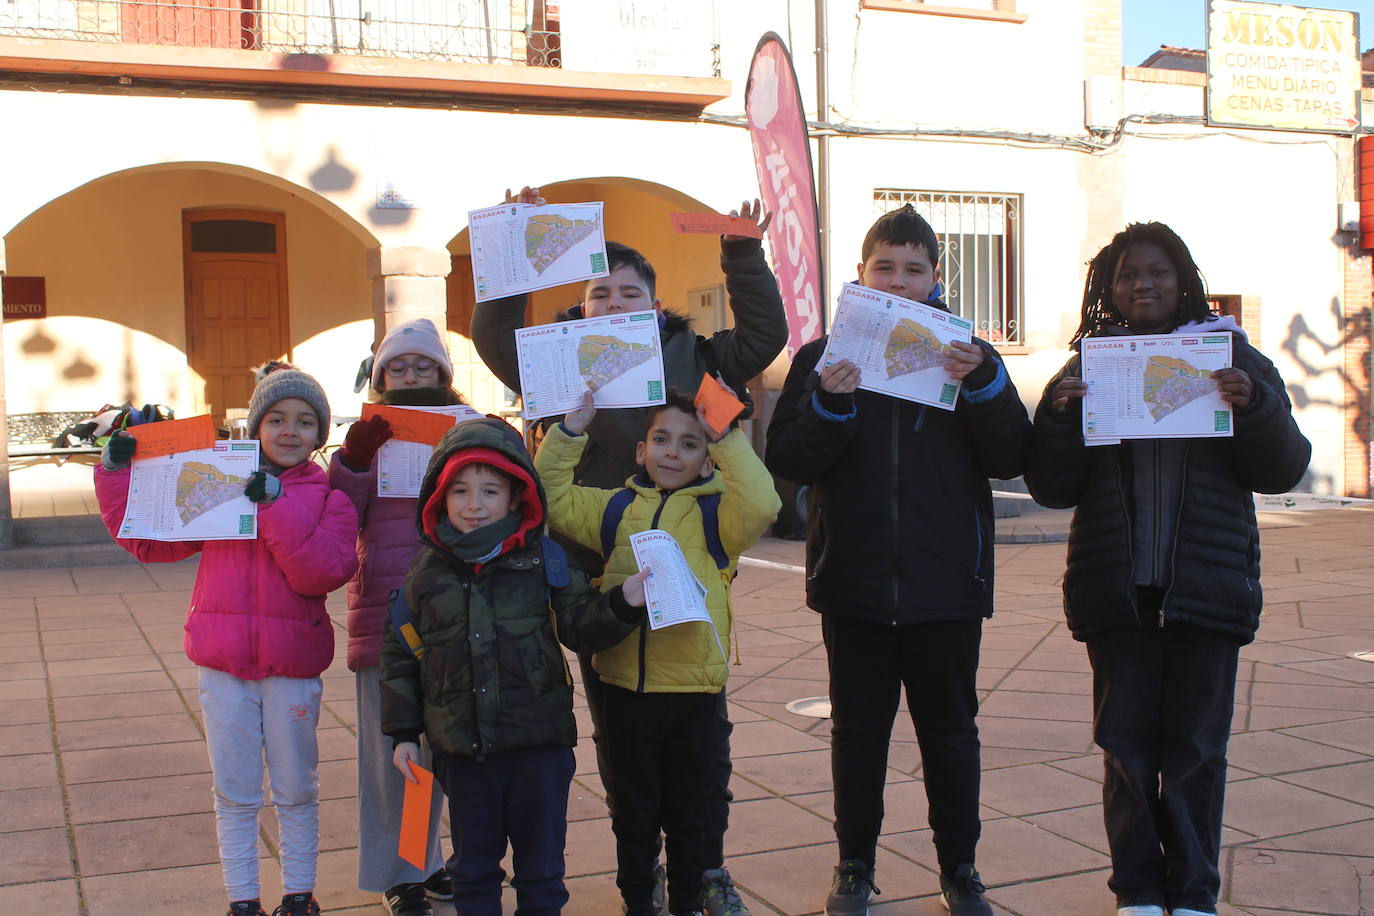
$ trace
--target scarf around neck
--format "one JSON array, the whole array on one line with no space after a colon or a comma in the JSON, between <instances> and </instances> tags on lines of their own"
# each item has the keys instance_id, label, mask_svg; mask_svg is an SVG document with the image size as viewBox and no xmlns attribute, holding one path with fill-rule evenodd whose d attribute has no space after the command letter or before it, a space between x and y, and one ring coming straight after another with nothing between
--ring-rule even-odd
<instances>
[{"instance_id":1,"label":"scarf around neck","mask_svg":"<svg viewBox=\"0 0 1374 916\"><path fill-rule=\"evenodd\" d=\"M446 516L441 519L436 529L436 535L441 545L459 559L473 565L489 561L500 554L507 539L517 532L523 522L523 514L517 510L510 513L503 518L465 533L459 532Z\"/></svg>"}]
</instances>

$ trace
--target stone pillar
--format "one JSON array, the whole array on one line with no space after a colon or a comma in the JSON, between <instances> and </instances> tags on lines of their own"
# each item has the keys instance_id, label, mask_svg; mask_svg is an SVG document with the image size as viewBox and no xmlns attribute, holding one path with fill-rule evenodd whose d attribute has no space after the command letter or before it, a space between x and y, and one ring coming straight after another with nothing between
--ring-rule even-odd
<instances>
[{"instance_id":1,"label":"stone pillar","mask_svg":"<svg viewBox=\"0 0 1374 916\"><path fill-rule=\"evenodd\" d=\"M8 432L5 386L5 356L3 336L4 321L0 318L0 549L8 549L14 547L13 516L9 478ZM0 238L0 279L6 274L5 246L3 238ZM3 308L3 292L0 290L0 308Z\"/></svg>"},{"instance_id":2,"label":"stone pillar","mask_svg":"<svg viewBox=\"0 0 1374 916\"><path fill-rule=\"evenodd\" d=\"M417 247L385 247L369 252L369 272L374 282L374 341L378 342L393 327L416 318L430 318L442 335L446 330L447 302L446 280L451 268L451 256L447 250Z\"/></svg>"}]
</instances>

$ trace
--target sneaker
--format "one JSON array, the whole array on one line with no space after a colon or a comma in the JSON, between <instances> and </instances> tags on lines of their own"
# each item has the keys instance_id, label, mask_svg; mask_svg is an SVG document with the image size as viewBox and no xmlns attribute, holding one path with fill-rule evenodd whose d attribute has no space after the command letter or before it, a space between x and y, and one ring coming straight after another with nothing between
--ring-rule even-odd
<instances>
[{"instance_id":1,"label":"sneaker","mask_svg":"<svg viewBox=\"0 0 1374 916\"><path fill-rule=\"evenodd\" d=\"M993 916L993 911L984 896L985 888L972 864L965 864L957 867L952 877L946 877L942 872L940 879L943 901L951 916Z\"/></svg>"},{"instance_id":2,"label":"sneaker","mask_svg":"<svg viewBox=\"0 0 1374 916\"><path fill-rule=\"evenodd\" d=\"M284 895L281 903L273 912L272 916L321 916L321 908L311 892Z\"/></svg>"},{"instance_id":3,"label":"sneaker","mask_svg":"<svg viewBox=\"0 0 1374 916\"><path fill-rule=\"evenodd\" d=\"M875 871L861 860L842 860L834 871L834 880L825 905L825 916L867 916L871 896L882 893L873 882Z\"/></svg>"},{"instance_id":4,"label":"sneaker","mask_svg":"<svg viewBox=\"0 0 1374 916\"><path fill-rule=\"evenodd\" d=\"M453 899L454 893L452 878L445 868L441 868L427 878L423 884L425 892L429 898L442 901L449 901Z\"/></svg>"},{"instance_id":5,"label":"sneaker","mask_svg":"<svg viewBox=\"0 0 1374 916\"><path fill-rule=\"evenodd\" d=\"M390 887L383 895L383 904L391 916L433 916L433 911L428 898L425 884L417 883L407 883Z\"/></svg>"},{"instance_id":6,"label":"sneaker","mask_svg":"<svg viewBox=\"0 0 1374 916\"><path fill-rule=\"evenodd\" d=\"M662 861L656 861L654 871L655 884L652 897L652 905L655 916L668 916L667 897L667 882L666 869Z\"/></svg>"},{"instance_id":7,"label":"sneaker","mask_svg":"<svg viewBox=\"0 0 1374 916\"><path fill-rule=\"evenodd\" d=\"M1118 916L1165 916L1165 912L1162 907L1154 905L1134 905L1119 907L1116 912ZM1185 911L1174 911L1177 913L1181 913Z\"/></svg>"},{"instance_id":8,"label":"sneaker","mask_svg":"<svg viewBox=\"0 0 1374 916\"><path fill-rule=\"evenodd\" d=\"M262 909L259 899L231 901L226 916L267 916L266 912Z\"/></svg>"},{"instance_id":9,"label":"sneaker","mask_svg":"<svg viewBox=\"0 0 1374 916\"><path fill-rule=\"evenodd\" d=\"M707 916L750 916L749 911L737 892L728 869L723 866L719 869L708 869L703 875L704 899L704 909Z\"/></svg>"},{"instance_id":10,"label":"sneaker","mask_svg":"<svg viewBox=\"0 0 1374 916\"><path fill-rule=\"evenodd\" d=\"M1216 916L1215 911L1203 911L1187 908L1172 908L1169 912L1174 916Z\"/></svg>"}]
</instances>

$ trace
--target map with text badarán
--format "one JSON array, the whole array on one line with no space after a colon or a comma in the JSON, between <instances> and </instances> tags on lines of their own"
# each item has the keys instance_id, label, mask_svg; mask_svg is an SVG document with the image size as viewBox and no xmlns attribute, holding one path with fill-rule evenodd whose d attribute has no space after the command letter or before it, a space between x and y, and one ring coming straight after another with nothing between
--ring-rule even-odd
<instances>
[{"instance_id":1,"label":"map with text badar\u00e1n","mask_svg":"<svg viewBox=\"0 0 1374 916\"><path fill-rule=\"evenodd\" d=\"M942 365L943 348L937 336L923 325L909 319L900 319L890 334L884 353L888 379Z\"/></svg>"},{"instance_id":2,"label":"map with text badar\u00e1n","mask_svg":"<svg viewBox=\"0 0 1374 916\"><path fill-rule=\"evenodd\" d=\"M650 346L628 342L616 337L607 335L588 335L583 337L578 346L578 369L589 389L594 392L635 367L654 357L655 350Z\"/></svg>"},{"instance_id":3,"label":"map with text badar\u00e1n","mask_svg":"<svg viewBox=\"0 0 1374 916\"><path fill-rule=\"evenodd\" d=\"M1217 392L1217 386L1207 370L1199 370L1184 360L1172 357L1154 356L1147 361L1144 376L1143 399L1153 419L1157 422L1196 399Z\"/></svg>"},{"instance_id":4,"label":"map with text badar\u00e1n","mask_svg":"<svg viewBox=\"0 0 1374 916\"><path fill-rule=\"evenodd\" d=\"M594 219L572 220L556 215L537 215L527 221L525 232L525 249L527 258L537 274L542 274L569 250L598 229L599 221Z\"/></svg>"},{"instance_id":5,"label":"map with text badar\u00e1n","mask_svg":"<svg viewBox=\"0 0 1374 916\"><path fill-rule=\"evenodd\" d=\"M219 506L234 499L243 494L246 483L246 478L226 474L209 464L188 461L182 467L177 479L176 505L179 518L184 525Z\"/></svg>"}]
</instances>

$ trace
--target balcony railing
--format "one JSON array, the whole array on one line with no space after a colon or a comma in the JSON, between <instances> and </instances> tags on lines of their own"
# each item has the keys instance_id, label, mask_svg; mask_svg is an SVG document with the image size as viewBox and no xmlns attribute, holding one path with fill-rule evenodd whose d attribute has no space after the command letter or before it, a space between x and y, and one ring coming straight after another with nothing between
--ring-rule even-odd
<instances>
[{"instance_id":1,"label":"balcony railing","mask_svg":"<svg viewBox=\"0 0 1374 916\"><path fill-rule=\"evenodd\" d=\"M556 0L0 0L0 36L9 36L170 46L245 49L290 54L348 55L473 63L499 63L543 67L561 67L561 47Z\"/></svg>"}]
</instances>

